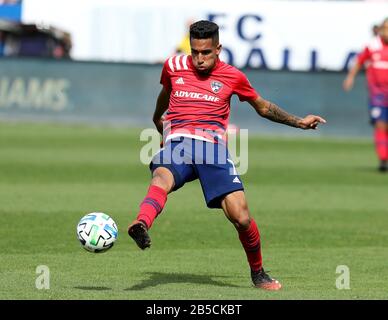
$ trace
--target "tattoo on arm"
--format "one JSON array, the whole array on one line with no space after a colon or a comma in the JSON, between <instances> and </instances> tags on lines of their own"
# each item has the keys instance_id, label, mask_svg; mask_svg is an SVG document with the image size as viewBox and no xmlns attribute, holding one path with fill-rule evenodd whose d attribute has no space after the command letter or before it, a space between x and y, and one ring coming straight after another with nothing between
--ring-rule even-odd
<instances>
[{"instance_id":1,"label":"tattoo on arm","mask_svg":"<svg viewBox=\"0 0 388 320\"><path fill-rule=\"evenodd\" d=\"M262 115L264 117L275 122L281 123L294 127L298 128L300 124L298 124L301 119L300 118L290 114L285 111L279 107L275 104L270 102L267 103L269 103L265 111Z\"/></svg>"}]
</instances>

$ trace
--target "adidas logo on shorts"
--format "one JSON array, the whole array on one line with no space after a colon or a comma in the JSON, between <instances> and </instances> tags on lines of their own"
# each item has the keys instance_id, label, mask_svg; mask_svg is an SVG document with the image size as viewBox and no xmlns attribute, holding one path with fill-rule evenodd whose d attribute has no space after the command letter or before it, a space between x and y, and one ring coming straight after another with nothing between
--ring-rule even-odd
<instances>
[{"instance_id":1,"label":"adidas logo on shorts","mask_svg":"<svg viewBox=\"0 0 388 320\"><path fill-rule=\"evenodd\" d=\"M233 181L233 183L240 183L241 185L241 182L238 177L235 177Z\"/></svg>"}]
</instances>

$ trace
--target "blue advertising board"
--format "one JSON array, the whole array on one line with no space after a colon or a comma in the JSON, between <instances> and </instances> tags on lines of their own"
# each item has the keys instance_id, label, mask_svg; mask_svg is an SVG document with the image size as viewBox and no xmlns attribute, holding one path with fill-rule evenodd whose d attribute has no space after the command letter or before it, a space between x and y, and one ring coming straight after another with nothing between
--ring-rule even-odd
<instances>
[{"instance_id":1,"label":"blue advertising board","mask_svg":"<svg viewBox=\"0 0 388 320\"><path fill-rule=\"evenodd\" d=\"M22 5L22 0L17 0L13 1L3 1L3 2L0 6L0 19L12 20L13 21L21 21Z\"/></svg>"}]
</instances>

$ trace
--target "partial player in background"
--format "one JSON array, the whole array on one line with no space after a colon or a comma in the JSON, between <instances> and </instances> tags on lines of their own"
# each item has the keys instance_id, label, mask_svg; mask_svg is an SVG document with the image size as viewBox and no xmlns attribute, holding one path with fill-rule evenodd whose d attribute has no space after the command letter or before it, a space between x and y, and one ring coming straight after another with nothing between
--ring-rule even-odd
<instances>
[{"instance_id":1,"label":"partial player in background","mask_svg":"<svg viewBox=\"0 0 388 320\"><path fill-rule=\"evenodd\" d=\"M374 25L373 25L372 29L372 33L374 37L378 37L379 35L380 29L380 25L376 24Z\"/></svg>"},{"instance_id":2,"label":"partial player in background","mask_svg":"<svg viewBox=\"0 0 388 320\"><path fill-rule=\"evenodd\" d=\"M349 71L343 83L343 87L345 91L349 91L353 86L355 77L364 65L366 68L367 85L369 96L369 109L371 122L374 127L374 138L378 157L380 161L379 171L386 172L388 168L388 18L386 18L378 29L378 35L372 39L371 43L358 55L356 63Z\"/></svg>"},{"instance_id":3,"label":"partial player in background","mask_svg":"<svg viewBox=\"0 0 388 320\"><path fill-rule=\"evenodd\" d=\"M184 35L180 42L176 48L175 50L175 54L179 55L180 54L184 55L188 55L191 53L190 40L190 36L189 31L190 25L194 23L194 19L190 19L186 22L186 26L185 30L187 30Z\"/></svg>"},{"instance_id":4,"label":"partial player in background","mask_svg":"<svg viewBox=\"0 0 388 320\"><path fill-rule=\"evenodd\" d=\"M219 28L215 23L208 21L200 21L191 25L190 30L191 55L171 56L164 65L161 77L162 89L157 100L155 113L153 119L158 131L163 135L164 147L154 157L151 163L152 179L146 196L140 206L140 210L135 221L128 227L128 233L142 250L151 246L151 241L148 231L156 218L164 208L168 194L179 189L186 183L199 178L207 206L211 208L223 209L225 216L234 226L247 257L251 272L251 278L255 287L271 290L279 290L282 284L270 277L263 269L260 234L255 221L249 211L243 185L228 151L227 144L223 137L228 126L231 96L235 93L241 101L247 101L259 115L270 120L301 129L316 129L319 123L326 122L320 117L312 115L301 118L291 115L273 103L261 97L250 84L245 74L220 60L221 45L219 41ZM162 115L167 111L166 118ZM189 213L182 211L182 215Z\"/></svg>"}]
</instances>

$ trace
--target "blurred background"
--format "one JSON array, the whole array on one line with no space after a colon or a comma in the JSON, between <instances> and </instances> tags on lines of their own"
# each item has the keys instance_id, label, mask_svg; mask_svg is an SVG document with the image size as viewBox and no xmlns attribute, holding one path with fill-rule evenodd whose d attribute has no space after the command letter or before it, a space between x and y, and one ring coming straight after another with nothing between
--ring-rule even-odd
<instances>
[{"instance_id":1,"label":"blurred background","mask_svg":"<svg viewBox=\"0 0 388 320\"><path fill-rule=\"evenodd\" d=\"M181 1L133 0L85 0L74 3L63 0L2 0L0 6L0 119L11 120L16 119L124 124L137 127L152 126L151 117L160 87L159 81L162 62L173 53L188 51L187 34L189 24L196 20L207 19L215 21L220 27L220 40L223 45L222 59L244 70L254 86L262 96L275 102L289 111L302 116L308 113L316 113L326 117L330 125L324 126L316 135L369 136L371 129L368 124L366 87L363 75L359 76L354 91L346 94L342 89L342 81L355 56L373 37L373 26L381 22L388 12L388 1L287 1L241 0L236 7L234 1L210 1L198 0L193 6ZM284 126L274 126L270 122L253 117L254 111L247 105L241 105L233 99L231 121L239 126L260 133L301 134Z\"/></svg>"}]
</instances>

